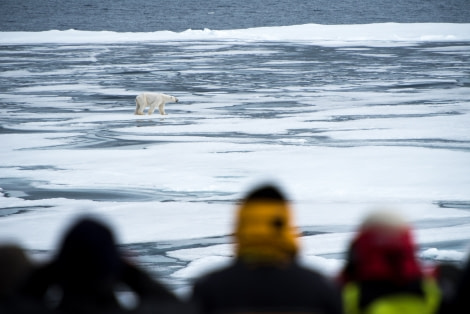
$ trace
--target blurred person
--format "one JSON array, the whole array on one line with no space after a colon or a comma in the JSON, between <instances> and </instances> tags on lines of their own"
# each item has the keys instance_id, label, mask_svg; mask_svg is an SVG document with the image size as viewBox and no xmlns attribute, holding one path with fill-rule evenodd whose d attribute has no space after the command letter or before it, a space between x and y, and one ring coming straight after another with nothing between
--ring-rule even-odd
<instances>
[{"instance_id":1,"label":"blurred person","mask_svg":"<svg viewBox=\"0 0 470 314\"><path fill-rule=\"evenodd\" d=\"M139 308L156 308L179 303L177 298L167 289L133 264L123 258L118 250L113 234L107 226L93 218L86 217L77 221L65 234L57 256L34 272L27 282L23 292L27 296L37 298L50 308L63 313L118 313L124 310L116 297L117 290L127 286L138 298ZM47 297L51 291L59 291L53 296L58 300L48 300Z\"/></svg>"},{"instance_id":2,"label":"blurred person","mask_svg":"<svg viewBox=\"0 0 470 314\"><path fill-rule=\"evenodd\" d=\"M331 281L317 272L301 267L296 260L299 249L296 230L292 222L290 204L278 188L271 185L264 185L254 190L245 197L238 209L235 225L235 260L232 265L199 278L193 287L192 300L202 313L321 313L330 314L342 313L340 292Z\"/></svg>"},{"instance_id":3,"label":"blurred person","mask_svg":"<svg viewBox=\"0 0 470 314\"><path fill-rule=\"evenodd\" d=\"M380 210L373 212L364 220L350 245L346 264L341 274L340 279L342 283L344 309L346 314L357 314L361 313L374 314L391 314L395 313L404 314L428 314L437 312L441 299L441 293L437 282L433 276L427 273L420 264L415 254L415 245L410 225L395 211Z\"/></svg>"},{"instance_id":4,"label":"blurred person","mask_svg":"<svg viewBox=\"0 0 470 314\"><path fill-rule=\"evenodd\" d=\"M441 262L436 265L434 271L436 280L437 280L441 293L440 313L446 313L449 306L452 306L457 290L458 284L462 276L462 268L456 264L445 262Z\"/></svg>"},{"instance_id":5,"label":"blurred person","mask_svg":"<svg viewBox=\"0 0 470 314\"><path fill-rule=\"evenodd\" d=\"M15 244L2 244L0 247L0 313L32 313L33 310L42 313L36 304L30 303L23 299L20 294L21 288L29 274L33 271L35 266L23 249L23 248Z\"/></svg>"},{"instance_id":6,"label":"blurred person","mask_svg":"<svg viewBox=\"0 0 470 314\"><path fill-rule=\"evenodd\" d=\"M459 277L455 286L455 292L452 296L450 302L443 304L440 310L440 314L466 314L470 313L470 257L466 263L464 267L461 271Z\"/></svg>"}]
</instances>

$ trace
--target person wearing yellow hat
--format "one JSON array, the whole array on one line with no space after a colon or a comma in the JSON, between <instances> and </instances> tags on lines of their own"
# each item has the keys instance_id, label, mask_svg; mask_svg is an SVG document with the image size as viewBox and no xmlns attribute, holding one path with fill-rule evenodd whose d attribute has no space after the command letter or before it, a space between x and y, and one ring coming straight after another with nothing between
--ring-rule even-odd
<instances>
[{"instance_id":1,"label":"person wearing yellow hat","mask_svg":"<svg viewBox=\"0 0 470 314\"><path fill-rule=\"evenodd\" d=\"M334 284L321 274L301 266L297 262L299 247L297 239L298 235L292 221L290 204L279 189L272 185L264 185L254 190L246 196L239 206L237 211L235 224L235 260L231 265L225 268L211 273L197 280L193 288L192 300L196 305L201 313L243 313L252 312L287 313L342 313L340 292Z\"/></svg>"}]
</instances>

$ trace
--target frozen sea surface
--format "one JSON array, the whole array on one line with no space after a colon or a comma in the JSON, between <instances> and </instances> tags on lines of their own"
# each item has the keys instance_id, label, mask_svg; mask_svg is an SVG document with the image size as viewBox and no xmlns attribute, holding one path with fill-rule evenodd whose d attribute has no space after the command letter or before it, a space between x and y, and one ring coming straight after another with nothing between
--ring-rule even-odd
<instances>
[{"instance_id":1,"label":"frozen sea surface","mask_svg":"<svg viewBox=\"0 0 470 314\"><path fill-rule=\"evenodd\" d=\"M470 24L376 24L343 26L308 25L240 30L133 33L58 31L31 33L3 32L0 37L0 240L20 242L34 256L45 259L54 253L64 229L80 214L92 213L112 224L123 247L135 260L180 293L186 293L193 278L232 259L232 218L237 200L258 183L273 180L285 189L294 204L296 222L301 232L302 261L332 276L340 268L345 248L361 218L371 209L386 206L400 211L415 225L420 257L427 262L460 262L467 256L470 237ZM181 99L166 106L167 116L134 116L135 96L142 91L166 92Z\"/></svg>"}]
</instances>

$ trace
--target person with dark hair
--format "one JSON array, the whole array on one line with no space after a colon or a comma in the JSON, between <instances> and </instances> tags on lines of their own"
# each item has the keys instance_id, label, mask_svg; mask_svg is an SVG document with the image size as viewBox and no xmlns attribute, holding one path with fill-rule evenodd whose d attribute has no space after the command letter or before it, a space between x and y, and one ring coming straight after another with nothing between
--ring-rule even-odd
<instances>
[{"instance_id":1,"label":"person with dark hair","mask_svg":"<svg viewBox=\"0 0 470 314\"><path fill-rule=\"evenodd\" d=\"M375 314L391 314L395 313L404 314L431 314L437 312L441 299L441 291L435 278L430 274L426 273L415 255L415 245L410 227L403 218L394 211L381 210L372 212L363 222L349 247L346 265L341 273L340 278L342 285L344 309L346 314L358 314L362 313Z\"/></svg>"},{"instance_id":2,"label":"person with dark hair","mask_svg":"<svg viewBox=\"0 0 470 314\"><path fill-rule=\"evenodd\" d=\"M25 295L36 299L47 305L52 309L65 313L117 313L123 309L116 297L116 293L121 284L126 286L138 296L142 307L156 306L160 304L178 303L178 299L162 285L153 279L137 267L121 257L115 242L114 236L109 228L101 222L92 218L82 218L69 229L64 238L56 258L34 272L23 289ZM60 289L57 299L48 303L46 292L54 286Z\"/></svg>"},{"instance_id":3,"label":"person with dark hair","mask_svg":"<svg viewBox=\"0 0 470 314\"><path fill-rule=\"evenodd\" d=\"M235 252L236 258L233 264L225 268L198 279L194 285L191 300L198 308L201 313L246 313L251 312L288 313L320 313L331 314L342 313L340 292L331 281L314 271L300 266L296 259L299 249L297 238L297 233L292 222L290 203L286 199L281 191L276 186L266 185L256 189L247 195L238 208L235 226Z\"/></svg>"},{"instance_id":4,"label":"person with dark hair","mask_svg":"<svg viewBox=\"0 0 470 314\"><path fill-rule=\"evenodd\" d=\"M457 292L458 286L462 277L463 272L461 266L450 262L440 262L435 265L434 269L435 277L438 283L441 293L441 301L439 313L458 313L457 311L453 311L449 312L448 308L452 306L455 297ZM465 313L470 313L470 311L466 311Z\"/></svg>"},{"instance_id":5,"label":"person with dark hair","mask_svg":"<svg viewBox=\"0 0 470 314\"><path fill-rule=\"evenodd\" d=\"M440 310L440 314L466 314L470 313L470 259L469 257L463 268L459 273L459 278L455 282L455 292L449 302L442 305Z\"/></svg>"},{"instance_id":6,"label":"person with dark hair","mask_svg":"<svg viewBox=\"0 0 470 314\"><path fill-rule=\"evenodd\" d=\"M21 288L29 274L33 271L35 266L34 264L27 255L23 248L15 244L2 244L0 247L0 313L10 313L14 314L19 313L34 313L43 313L36 304L28 302L22 298L20 293Z\"/></svg>"}]
</instances>

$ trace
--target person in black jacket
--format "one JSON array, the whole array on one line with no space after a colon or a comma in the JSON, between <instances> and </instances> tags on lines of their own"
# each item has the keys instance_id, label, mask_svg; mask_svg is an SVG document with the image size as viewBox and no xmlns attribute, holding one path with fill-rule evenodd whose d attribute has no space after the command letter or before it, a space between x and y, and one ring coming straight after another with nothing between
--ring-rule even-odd
<instances>
[{"instance_id":1,"label":"person in black jacket","mask_svg":"<svg viewBox=\"0 0 470 314\"><path fill-rule=\"evenodd\" d=\"M167 308L174 304L176 308L179 301L176 296L142 270L122 257L118 249L111 231L106 225L94 218L86 217L76 222L67 232L57 255L53 260L43 265L33 272L23 288L22 294L31 300L61 313L119 313L125 311L116 298L116 293L125 286L138 297L140 312L145 312L144 308L157 310L159 306ZM57 287L60 292L51 298L50 291L57 291Z\"/></svg>"},{"instance_id":2,"label":"person in black jacket","mask_svg":"<svg viewBox=\"0 0 470 314\"><path fill-rule=\"evenodd\" d=\"M292 223L290 204L278 188L272 185L266 185L252 191L244 200L238 210L235 229L236 249L236 258L233 264L225 268L198 279L193 288L191 300L199 309L201 313L239 313L252 312L287 313L318 313L333 314L342 313L340 290L330 280L316 272L300 266L296 259L298 252L297 233Z\"/></svg>"},{"instance_id":3,"label":"person in black jacket","mask_svg":"<svg viewBox=\"0 0 470 314\"><path fill-rule=\"evenodd\" d=\"M468 258L464 266L460 271L459 278L456 280L455 289L456 290L449 303L445 304L443 303L439 313L444 314L466 314L470 313L470 258Z\"/></svg>"},{"instance_id":4,"label":"person in black jacket","mask_svg":"<svg viewBox=\"0 0 470 314\"><path fill-rule=\"evenodd\" d=\"M36 265L24 249L24 248L17 244L12 243L0 244L0 313L14 314L33 313L41 314L46 312L46 308L42 309L21 296L21 288L29 274L31 274L34 270Z\"/></svg>"}]
</instances>

